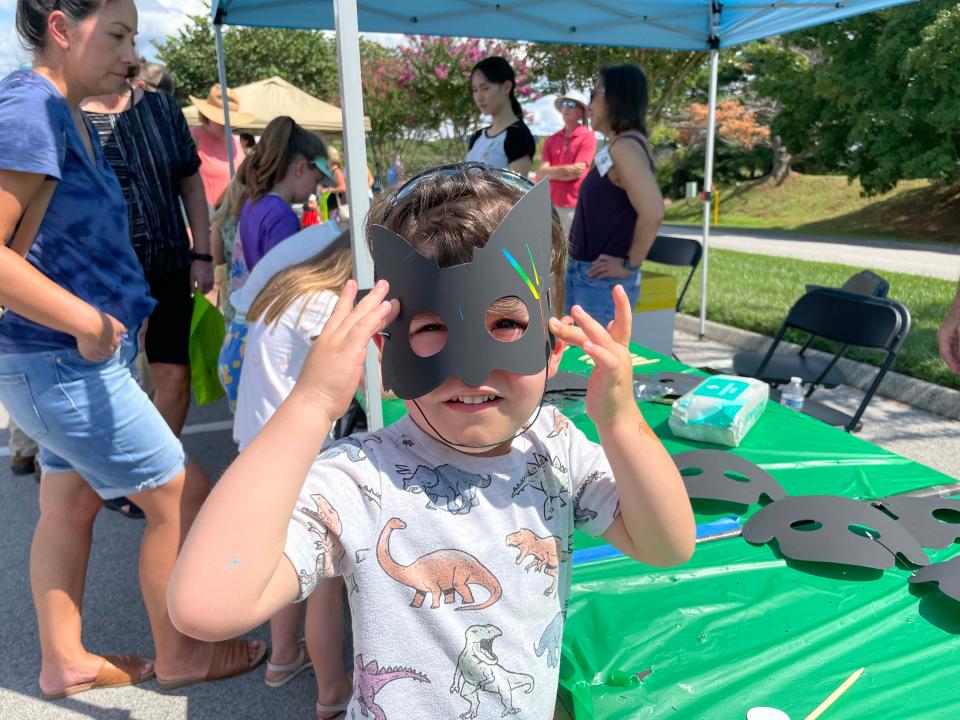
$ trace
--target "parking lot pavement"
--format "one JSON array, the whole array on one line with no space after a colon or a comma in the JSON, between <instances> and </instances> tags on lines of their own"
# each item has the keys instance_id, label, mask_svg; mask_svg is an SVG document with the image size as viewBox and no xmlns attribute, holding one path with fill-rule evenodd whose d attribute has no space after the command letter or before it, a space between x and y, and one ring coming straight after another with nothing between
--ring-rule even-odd
<instances>
[{"instance_id":1,"label":"parking lot pavement","mask_svg":"<svg viewBox=\"0 0 960 720\"><path fill-rule=\"evenodd\" d=\"M136 687L92 691L54 702L43 701L37 685L39 654L35 620L28 579L29 545L38 514L37 485L32 476L12 476L6 456L0 459L0 564L3 570L0 580L0 720L216 720L261 720L268 718L309 720L314 717L315 686L312 673L303 673L281 689L270 689L263 683L263 666L240 678L198 685L171 692L160 691L154 680ZM149 658L153 647L138 584L137 563L143 522L103 510L96 521L84 606L84 641L91 652L106 653L134 652ZM224 404L192 409L183 441L188 453L199 461L213 478L220 475L235 455L230 428L230 414ZM261 627L250 636L267 639L266 627ZM7 433L1 430L0 447L6 449Z\"/></svg>"}]
</instances>

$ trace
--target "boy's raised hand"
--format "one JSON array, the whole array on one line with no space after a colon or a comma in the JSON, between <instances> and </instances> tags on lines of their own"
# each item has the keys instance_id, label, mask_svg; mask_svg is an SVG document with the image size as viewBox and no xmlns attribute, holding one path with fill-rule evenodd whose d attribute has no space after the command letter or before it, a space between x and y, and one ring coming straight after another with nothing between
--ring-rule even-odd
<instances>
[{"instance_id":1,"label":"boy's raised hand","mask_svg":"<svg viewBox=\"0 0 960 720\"><path fill-rule=\"evenodd\" d=\"M354 280L349 280L340 295L332 314L315 340L291 395L316 405L317 409L325 413L328 420L332 423L346 412L362 377L363 365L367 346L372 337L392 322L399 312L399 302L385 300L389 287L385 280L380 280L366 296L354 306L358 286Z\"/></svg>"},{"instance_id":2,"label":"boy's raised hand","mask_svg":"<svg viewBox=\"0 0 960 720\"><path fill-rule=\"evenodd\" d=\"M572 309L572 315L560 319L550 318L550 330L560 339L569 344L578 346L595 361L595 367L589 379L586 401L587 412L595 424L612 424L622 421L635 423L640 413L633 397L633 374L632 357L628 347L631 331L631 310L629 300L624 289L618 285L614 289L615 318L606 329L577 304Z\"/></svg>"}]
</instances>

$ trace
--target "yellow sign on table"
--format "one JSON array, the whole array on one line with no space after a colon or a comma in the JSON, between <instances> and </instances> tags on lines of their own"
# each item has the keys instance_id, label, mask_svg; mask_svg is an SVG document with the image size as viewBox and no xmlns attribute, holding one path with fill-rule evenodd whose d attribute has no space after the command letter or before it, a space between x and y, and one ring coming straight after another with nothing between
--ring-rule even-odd
<instances>
[{"instance_id":1,"label":"yellow sign on table","mask_svg":"<svg viewBox=\"0 0 960 720\"><path fill-rule=\"evenodd\" d=\"M672 354L676 299L677 295L677 279L672 275L642 270L640 295L633 309L632 341L668 356Z\"/></svg>"}]
</instances>

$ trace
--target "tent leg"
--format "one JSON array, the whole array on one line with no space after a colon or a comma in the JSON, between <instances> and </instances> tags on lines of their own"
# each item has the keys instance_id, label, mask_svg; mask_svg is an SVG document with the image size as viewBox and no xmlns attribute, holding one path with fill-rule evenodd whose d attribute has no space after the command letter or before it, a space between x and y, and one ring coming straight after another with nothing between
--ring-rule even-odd
<instances>
[{"instance_id":1,"label":"tent leg","mask_svg":"<svg viewBox=\"0 0 960 720\"><path fill-rule=\"evenodd\" d=\"M707 307L708 260L708 248L713 187L713 180L717 94L719 49L713 48L710 54L710 81L705 174L704 187L703 229L702 240L703 250L701 264L701 298L699 332L700 340L704 338Z\"/></svg>"},{"instance_id":2,"label":"tent leg","mask_svg":"<svg viewBox=\"0 0 960 720\"><path fill-rule=\"evenodd\" d=\"M364 225L369 209L366 151L365 140L357 7L356 0L334 0L334 9L343 122L344 149L350 208L349 221L355 278L361 288L372 288L374 279L374 268L364 235ZM368 346L365 362L365 393L367 401L366 412L369 430L376 431L383 427L383 416L381 402L379 360L372 341Z\"/></svg>"},{"instance_id":3,"label":"tent leg","mask_svg":"<svg viewBox=\"0 0 960 720\"><path fill-rule=\"evenodd\" d=\"M235 175L235 167L234 146L232 140L232 132L229 112L228 91L225 61L225 56L222 35L222 25L218 23L214 25L215 40L220 88L224 112L224 125L225 139L228 156L229 167L231 178Z\"/></svg>"}]
</instances>

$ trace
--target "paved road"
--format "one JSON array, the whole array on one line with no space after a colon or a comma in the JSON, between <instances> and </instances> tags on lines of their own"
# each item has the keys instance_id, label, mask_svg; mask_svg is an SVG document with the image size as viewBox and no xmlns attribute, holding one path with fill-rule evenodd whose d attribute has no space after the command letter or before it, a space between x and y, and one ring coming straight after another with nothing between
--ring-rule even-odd
<instances>
[{"instance_id":1,"label":"paved road","mask_svg":"<svg viewBox=\"0 0 960 720\"><path fill-rule=\"evenodd\" d=\"M264 684L262 667L241 678L168 692L160 691L153 680L139 687L94 691L56 702L42 701L35 681L40 659L28 578L29 545L37 516L37 485L31 477L12 476L6 456L0 460L0 577L0 720L212 720L311 720L315 689L312 673L304 673L281 689L270 689ZM135 652L149 658L152 651L148 622L138 589L137 560L143 524L103 510L96 521L84 611L84 636L89 650L102 653ZM220 475L235 455L225 404L192 410L188 422L193 430L183 438L187 450L214 477ZM0 447L6 450L7 432L0 428ZM265 627L253 634L266 639Z\"/></svg>"},{"instance_id":2,"label":"paved road","mask_svg":"<svg viewBox=\"0 0 960 720\"><path fill-rule=\"evenodd\" d=\"M881 239L858 239L811 236L794 233L778 233L774 231L711 229L709 248L727 249L743 252L841 264L859 268L877 269L951 280L960 279L960 248L935 244L907 243ZM661 234L700 239L702 234L698 227L665 225L661 229Z\"/></svg>"}]
</instances>

